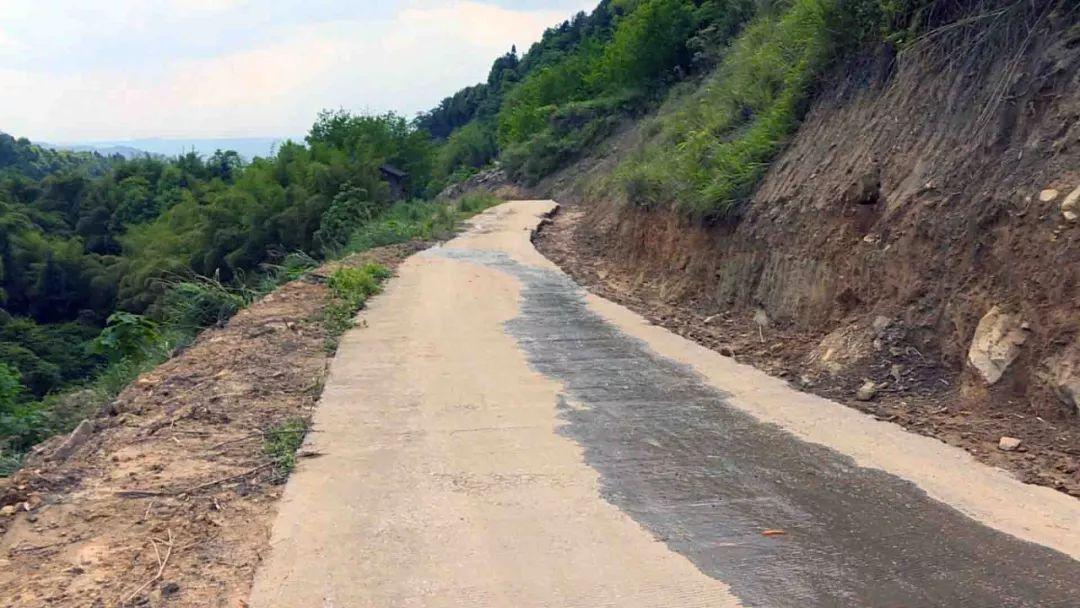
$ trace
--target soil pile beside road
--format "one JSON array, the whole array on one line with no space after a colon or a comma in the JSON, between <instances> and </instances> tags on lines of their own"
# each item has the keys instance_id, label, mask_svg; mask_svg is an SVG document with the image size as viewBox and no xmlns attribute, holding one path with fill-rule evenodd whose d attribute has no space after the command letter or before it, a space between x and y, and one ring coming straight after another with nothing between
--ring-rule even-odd
<instances>
[{"instance_id":1,"label":"soil pile beside road","mask_svg":"<svg viewBox=\"0 0 1080 608\"><path fill-rule=\"evenodd\" d=\"M270 526L282 488L282 475L266 451L267 432L293 421L308 419L320 395L331 353L320 315L332 299L324 280L335 262L277 290L232 318L226 326L204 332L188 350L143 376L122 393L107 412L83 425L77 442L61 436L42 445L20 473L0 482L0 531L0 605L23 608L54 606L139 606L244 607L254 571L267 549ZM373 250L344 261L354 266L373 261L392 268L426 244L412 243Z\"/></svg>"}]
</instances>

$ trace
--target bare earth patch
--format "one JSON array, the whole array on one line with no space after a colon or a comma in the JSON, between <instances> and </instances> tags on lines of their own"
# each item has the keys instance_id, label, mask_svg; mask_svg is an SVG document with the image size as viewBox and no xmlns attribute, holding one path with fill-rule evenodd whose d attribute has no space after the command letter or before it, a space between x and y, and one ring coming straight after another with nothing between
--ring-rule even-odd
<instances>
[{"instance_id":1,"label":"bare earth patch","mask_svg":"<svg viewBox=\"0 0 1080 608\"><path fill-rule=\"evenodd\" d=\"M330 358L320 316L331 297L324 278L334 265L329 264L306 277L283 286L231 319L226 326L205 331L188 350L141 377L120 395L108 411L91 420L93 433L64 460L56 453L68 437L57 437L39 446L22 471L0 482L0 597L5 607L72 606L140 606L243 607L255 572L266 550L283 479L264 450L265 431L296 418L308 419L317 402ZM345 260L350 266L375 261L393 269L408 256L428 245L419 242L380 248Z\"/></svg>"},{"instance_id":2,"label":"bare earth patch","mask_svg":"<svg viewBox=\"0 0 1080 608\"><path fill-rule=\"evenodd\" d=\"M981 405L963 395L958 373L919 352L895 324L884 323L879 328L854 324L828 334L795 331L772 323L758 323L749 311L717 311L714 306L663 293L657 286L665 283L639 267L617 263L587 231L578 229L584 213L571 206L558 213L536 236L537 248L581 284L601 296L628 307L654 323L702 345L783 378L799 388L845 404L918 433L964 448L983 462L1014 472L1023 482L1044 485L1080 498L1080 430L1073 423L1018 410L1017 404L1003 400ZM1002 436L1022 438L1020 449L1006 452L998 447ZM870 399L859 400L856 393L870 379L876 386Z\"/></svg>"}]
</instances>

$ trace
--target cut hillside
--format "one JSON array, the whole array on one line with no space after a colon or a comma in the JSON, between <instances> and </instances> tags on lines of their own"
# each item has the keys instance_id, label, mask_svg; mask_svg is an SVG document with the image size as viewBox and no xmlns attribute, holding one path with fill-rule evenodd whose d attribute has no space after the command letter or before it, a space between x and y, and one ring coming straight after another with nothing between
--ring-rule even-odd
<instances>
[{"instance_id":1,"label":"cut hillside","mask_svg":"<svg viewBox=\"0 0 1080 608\"><path fill-rule=\"evenodd\" d=\"M753 109L697 153L712 173L703 177L673 163L700 143L686 124L708 119L709 104L729 103L714 92L724 86L724 66L692 90L676 93L655 116L623 129L578 164L546 178L533 190L571 205L537 240L540 247L581 281L704 344L759 365L802 386L970 450L985 461L1018 471L1023 479L1080 495L1078 400L1080 396L1080 130L1080 16L1073 2L1023 2L927 3L961 8L907 44L872 46L841 57L812 84L804 116L792 136L775 140L779 153L744 200L735 195L746 174L724 182L722 154L737 152L760 122ZM1021 439L1018 451L999 448L1002 435Z\"/></svg>"}]
</instances>

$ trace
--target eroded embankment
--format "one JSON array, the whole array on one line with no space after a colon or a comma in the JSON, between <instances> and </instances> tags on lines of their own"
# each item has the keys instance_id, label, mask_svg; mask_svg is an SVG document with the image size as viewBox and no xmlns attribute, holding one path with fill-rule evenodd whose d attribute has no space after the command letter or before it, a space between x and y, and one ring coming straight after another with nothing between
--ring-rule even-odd
<instances>
[{"instance_id":1,"label":"eroded embankment","mask_svg":"<svg viewBox=\"0 0 1080 608\"><path fill-rule=\"evenodd\" d=\"M324 281L330 264L303 279L289 283L235 316L225 327L205 331L189 349L139 379L93 421L93 433L65 459L56 451L66 437L43 443L20 472L0 482L0 503L6 510L0 522L0 604L13 607L168 605L197 607L244 606L255 570L267 548L272 518L283 487L272 456L266 453L266 431L298 418L307 419L318 400L331 352L321 314L333 299ZM348 265L375 261L392 268L424 244L412 243L373 250L345 261Z\"/></svg>"},{"instance_id":2,"label":"eroded embankment","mask_svg":"<svg viewBox=\"0 0 1080 608\"><path fill-rule=\"evenodd\" d=\"M815 101L800 131L776 161L738 221L708 227L666 211L634 209L620 203L618 192L581 186L613 163L600 159L581 180L573 173L558 176L540 189L563 201L584 203L559 219L538 244L581 281L694 339L786 376L803 386L970 449L984 460L1019 471L1024 479L1080 495L1080 443L1075 404L1080 395L1080 226L1067 201L1080 184L1080 35L1074 21L1044 19L1030 35L968 54L943 52L874 61L838 72ZM997 447L1003 434L1022 439L1021 451L1005 452ZM633 150L632 135L614 148Z\"/></svg>"}]
</instances>

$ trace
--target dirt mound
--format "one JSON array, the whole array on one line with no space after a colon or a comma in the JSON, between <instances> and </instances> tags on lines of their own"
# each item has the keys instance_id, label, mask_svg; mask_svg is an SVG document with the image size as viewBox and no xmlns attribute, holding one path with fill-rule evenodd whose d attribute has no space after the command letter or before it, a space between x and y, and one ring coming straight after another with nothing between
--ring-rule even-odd
<instances>
[{"instance_id":1,"label":"dirt mound","mask_svg":"<svg viewBox=\"0 0 1080 608\"><path fill-rule=\"evenodd\" d=\"M0 594L2 605L23 608L41 606L244 606L254 572L266 547L282 477L264 450L265 432L291 420L308 418L317 401L330 357L320 316L330 297L321 268L307 278L289 283L235 316L225 327L204 332L188 350L141 377L119 396L108 411L82 425L71 437L55 438L40 446L21 472L1 482ZM377 249L346 261L349 265L375 261L392 268L424 244L414 243Z\"/></svg>"}]
</instances>

